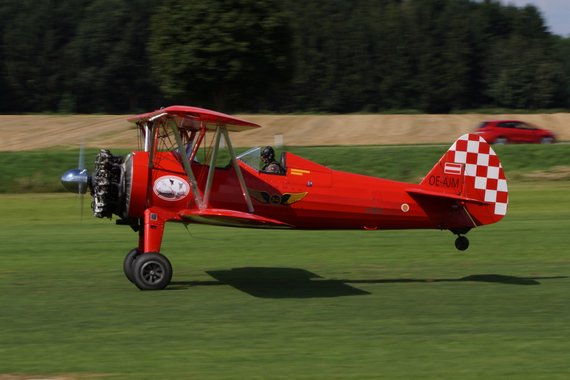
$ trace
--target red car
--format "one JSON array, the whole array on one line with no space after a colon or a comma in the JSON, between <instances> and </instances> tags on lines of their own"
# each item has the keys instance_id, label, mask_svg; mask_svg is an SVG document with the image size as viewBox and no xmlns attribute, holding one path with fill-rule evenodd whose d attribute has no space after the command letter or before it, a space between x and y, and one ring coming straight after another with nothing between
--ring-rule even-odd
<instances>
[{"instance_id":1,"label":"red car","mask_svg":"<svg viewBox=\"0 0 570 380\"><path fill-rule=\"evenodd\" d=\"M548 144L556 142L555 134L549 130L539 128L531 124L516 120L495 120L482 122L474 133L481 135L487 142L494 144L521 143L535 143Z\"/></svg>"}]
</instances>

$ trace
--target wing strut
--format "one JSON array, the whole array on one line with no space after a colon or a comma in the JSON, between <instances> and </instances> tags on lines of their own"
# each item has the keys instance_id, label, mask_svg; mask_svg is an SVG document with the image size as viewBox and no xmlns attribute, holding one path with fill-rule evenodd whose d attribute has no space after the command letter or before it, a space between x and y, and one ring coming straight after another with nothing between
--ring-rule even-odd
<instances>
[{"instance_id":1,"label":"wing strut","mask_svg":"<svg viewBox=\"0 0 570 380\"><path fill-rule=\"evenodd\" d=\"M186 150L183 147L182 140L176 123L172 123L172 127L178 148L186 174L191 185L194 198L196 204L200 210L204 210L208 208L212 185L215 173L215 165L219 150L222 134L227 145L231 157L231 161L235 170L246 205L249 213L253 213L254 209L241 169L237 161L235 152L231 143L226 126L220 125L216 128L215 140L211 157L203 198L198 187L196 179L191 167Z\"/></svg>"},{"instance_id":2,"label":"wing strut","mask_svg":"<svg viewBox=\"0 0 570 380\"><path fill-rule=\"evenodd\" d=\"M178 126L174 123L171 123L172 127L177 145L178 145L178 150L181 156L183 165L189 181L191 185L192 191L196 205L202 210L206 208L206 206L203 200L199 189L197 185L197 182L188 159L187 153L183 146ZM184 120L182 118L182 123Z\"/></svg>"},{"instance_id":3,"label":"wing strut","mask_svg":"<svg viewBox=\"0 0 570 380\"><path fill-rule=\"evenodd\" d=\"M214 174L215 168L215 164L217 159L219 148L221 137L221 129L224 127L220 127L216 129L215 136L215 140L212 154L211 156L209 169L205 188L204 195L204 203L206 207L208 205L209 201Z\"/></svg>"},{"instance_id":4,"label":"wing strut","mask_svg":"<svg viewBox=\"0 0 570 380\"><path fill-rule=\"evenodd\" d=\"M224 138L231 156L231 160L233 165L240 184L241 190L247 205L249 213L253 213L254 209L249 192L245 183L241 169L237 161L235 152L232 145L227 129L224 127L220 127L224 136Z\"/></svg>"},{"instance_id":5,"label":"wing strut","mask_svg":"<svg viewBox=\"0 0 570 380\"><path fill-rule=\"evenodd\" d=\"M473 228L477 228L478 226L469 212L465 206L466 205L462 205L462 207L464 211L473 225Z\"/></svg>"}]
</instances>

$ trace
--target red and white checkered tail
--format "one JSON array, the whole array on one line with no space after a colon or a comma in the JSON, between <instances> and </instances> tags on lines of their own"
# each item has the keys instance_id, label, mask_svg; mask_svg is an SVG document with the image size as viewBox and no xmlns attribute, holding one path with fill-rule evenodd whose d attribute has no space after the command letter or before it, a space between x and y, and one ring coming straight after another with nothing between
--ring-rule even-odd
<instances>
[{"instance_id":1,"label":"red and white checkered tail","mask_svg":"<svg viewBox=\"0 0 570 380\"><path fill-rule=\"evenodd\" d=\"M480 225L495 223L502 219L507 214L508 196L507 180L498 157L489 144L480 135L466 134L456 140L450 148L422 181L421 185L426 186L431 192L438 191L444 197L448 196L457 200L458 204L464 206L475 224Z\"/></svg>"}]
</instances>

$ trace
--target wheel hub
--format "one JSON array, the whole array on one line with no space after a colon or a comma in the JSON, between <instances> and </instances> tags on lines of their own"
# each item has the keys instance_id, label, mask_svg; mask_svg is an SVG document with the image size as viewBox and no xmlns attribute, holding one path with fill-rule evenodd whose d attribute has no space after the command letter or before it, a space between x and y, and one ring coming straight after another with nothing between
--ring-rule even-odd
<instances>
[{"instance_id":1,"label":"wheel hub","mask_svg":"<svg viewBox=\"0 0 570 380\"><path fill-rule=\"evenodd\" d=\"M151 261L143 265L141 270L143 279L146 283L150 284L154 284L162 280L164 273L164 269L159 263Z\"/></svg>"}]
</instances>

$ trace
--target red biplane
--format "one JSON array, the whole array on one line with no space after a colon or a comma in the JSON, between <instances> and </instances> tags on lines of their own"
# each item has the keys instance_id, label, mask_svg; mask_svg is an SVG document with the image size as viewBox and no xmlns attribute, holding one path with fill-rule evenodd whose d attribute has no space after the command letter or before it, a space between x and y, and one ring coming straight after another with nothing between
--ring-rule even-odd
<instances>
[{"instance_id":1,"label":"red biplane","mask_svg":"<svg viewBox=\"0 0 570 380\"><path fill-rule=\"evenodd\" d=\"M140 149L122 157L113 155L107 150L101 150L96 159L94 172L91 177L83 167L65 172L61 181L68 190L82 194L91 189L93 214L99 218L118 216L117 224L131 226L139 235L138 247L129 252L124 261L124 271L127 278L142 290L162 289L168 285L172 276L171 263L160 251L165 222L198 223L226 226L266 228L383 230L388 229L446 229L458 236L454 244L458 250L468 249L469 241L464 235L473 228L498 222L506 215L508 199L507 181L497 155L483 138L474 134L461 135L418 185L338 171L305 159L289 152L282 153L280 161L271 162L280 169L266 172L260 146L236 155L228 134L260 127L253 123L215 111L187 106L172 106L128 119L138 128ZM216 165L222 147L229 156L229 164L225 166ZM202 145L208 153L201 161L198 154Z\"/></svg>"}]
</instances>

